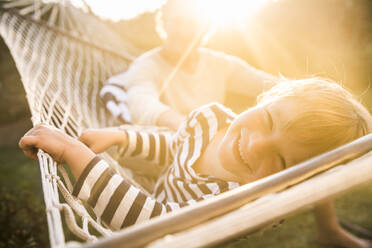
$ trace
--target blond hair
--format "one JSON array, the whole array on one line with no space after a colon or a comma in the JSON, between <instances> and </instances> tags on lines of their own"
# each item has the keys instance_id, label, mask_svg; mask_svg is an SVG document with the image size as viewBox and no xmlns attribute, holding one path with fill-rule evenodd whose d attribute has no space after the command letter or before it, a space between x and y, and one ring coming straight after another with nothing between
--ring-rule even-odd
<instances>
[{"instance_id":1,"label":"blond hair","mask_svg":"<svg viewBox=\"0 0 372 248\"><path fill-rule=\"evenodd\" d=\"M338 84L321 78L312 78L301 80L284 80L284 82L278 84L268 91L258 97L258 105L271 103L285 99L293 99L300 106L301 110L293 119L289 120L284 126L284 130L291 133L301 144L317 148L319 152L324 152L349 142L366 134L372 132L372 117L365 107L354 98L352 94Z\"/></svg>"}]
</instances>

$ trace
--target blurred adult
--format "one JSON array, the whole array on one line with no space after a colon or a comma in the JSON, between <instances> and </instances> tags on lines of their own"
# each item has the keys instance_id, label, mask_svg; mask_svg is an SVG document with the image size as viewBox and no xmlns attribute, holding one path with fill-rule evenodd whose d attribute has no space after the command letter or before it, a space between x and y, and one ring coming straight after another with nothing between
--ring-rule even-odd
<instances>
[{"instance_id":1,"label":"blurred adult","mask_svg":"<svg viewBox=\"0 0 372 248\"><path fill-rule=\"evenodd\" d=\"M168 0L162 7L157 23L157 29L164 42L162 46L153 49L138 57L125 72L111 77L101 91L101 95L109 99L115 99L120 104L121 108L115 108L112 103L107 105L117 117L121 111L126 112L123 102L128 106L129 114L121 114L126 120L130 117L132 122L136 124L147 125L165 126L176 130L186 114L199 107L210 102L218 102L224 104L227 92L238 93L254 98L260 93L269 88L278 81L278 78L254 68L239 58L209 49L201 47L209 35L210 25L204 15L205 11L200 3L204 1L191 0L187 1L177 0ZM124 89L126 96L122 98Z\"/></svg>"}]
</instances>

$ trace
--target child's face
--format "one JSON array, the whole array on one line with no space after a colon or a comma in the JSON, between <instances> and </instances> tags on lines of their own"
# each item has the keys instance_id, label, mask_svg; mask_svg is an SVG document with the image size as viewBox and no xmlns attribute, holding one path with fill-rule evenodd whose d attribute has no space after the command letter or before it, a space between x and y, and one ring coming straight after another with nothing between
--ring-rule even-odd
<instances>
[{"instance_id":1,"label":"child's face","mask_svg":"<svg viewBox=\"0 0 372 248\"><path fill-rule=\"evenodd\" d=\"M288 99L282 99L269 104L257 106L246 111L239 115L232 123L228 129L219 147L218 152L219 159L223 167L227 170L240 178L242 183L247 183L280 171L288 167L296 164L317 154L316 149L307 147L296 142L296 138L283 128L286 123L297 115L302 111L301 107L298 102Z\"/></svg>"}]
</instances>

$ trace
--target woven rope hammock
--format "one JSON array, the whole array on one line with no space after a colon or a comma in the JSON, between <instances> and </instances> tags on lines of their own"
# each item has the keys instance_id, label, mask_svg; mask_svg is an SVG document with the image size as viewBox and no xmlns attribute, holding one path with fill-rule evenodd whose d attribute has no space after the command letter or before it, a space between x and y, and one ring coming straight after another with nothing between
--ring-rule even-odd
<instances>
[{"instance_id":1,"label":"woven rope hammock","mask_svg":"<svg viewBox=\"0 0 372 248\"><path fill-rule=\"evenodd\" d=\"M58 165L46 154L41 151L38 155L49 230L49 234L51 247L164 247L198 247L212 245L245 234L312 204L358 185L372 180L372 154L368 153L372 147L372 136L368 135L342 147L271 176L238 188L177 211L125 229L115 233L103 226L86 206L71 195L72 185L68 172L62 165ZM100 87L109 76L124 70L135 56L141 53L134 46L123 40L102 21L87 12L79 10L64 2L58 4L27 0L0 2L0 34L8 46L15 61L25 89L34 125L41 122L53 125L64 130L73 137L77 137L82 129L88 127L102 127L118 125L105 109L98 95ZM115 154L102 154L126 180L139 187L143 184L143 178L117 164L115 159ZM65 232L71 232L83 242L72 241Z\"/></svg>"}]
</instances>

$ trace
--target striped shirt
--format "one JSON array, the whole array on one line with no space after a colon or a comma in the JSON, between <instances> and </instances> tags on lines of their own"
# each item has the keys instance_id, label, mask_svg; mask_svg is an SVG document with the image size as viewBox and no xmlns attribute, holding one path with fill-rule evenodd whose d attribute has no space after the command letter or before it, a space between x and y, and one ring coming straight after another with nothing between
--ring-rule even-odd
<instances>
[{"instance_id":1,"label":"striped shirt","mask_svg":"<svg viewBox=\"0 0 372 248\"><path fill-rule=\"evenodd\" d=\"M157 183L151 197L147 196L134 186L125 181L121 176L113 171L105 161L96 156L86 167L74 187L73 195L85 201L91 205L96 215L102 219L105 223L115 230L135 224L180 208L240 186L235 182L229 182L210 176L197 174L192 167L219 130L227 125L235 118L235 114L230 110L216 103L204 106L192 112L175 134L166 133L126 130L128 139L128 146L120 150L122 156L128 156L151 161L163 166L164 170Z\"/></svg>"}]
</instances>

